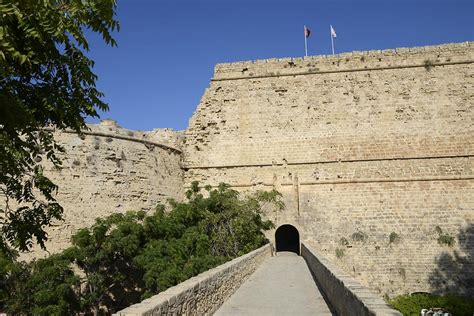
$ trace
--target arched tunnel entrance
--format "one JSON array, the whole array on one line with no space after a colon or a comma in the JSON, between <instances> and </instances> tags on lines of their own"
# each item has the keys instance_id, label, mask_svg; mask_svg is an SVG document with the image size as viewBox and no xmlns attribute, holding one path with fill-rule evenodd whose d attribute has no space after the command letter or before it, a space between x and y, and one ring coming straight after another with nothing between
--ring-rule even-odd
<instances>
[{"instance_id":1,"label":"arched tunnel entrance","mask_svg":"<svg viewBox=\"0 0 474 316\"><path fill-rule=\"evenodd\" d=\"M286 224L281 226L276 230L275 234L276 252L283 251L288 251L297 253L299 256L300 252L300 243L299 232L295 227L291 225Z\"/></svg>"}]
</instances>

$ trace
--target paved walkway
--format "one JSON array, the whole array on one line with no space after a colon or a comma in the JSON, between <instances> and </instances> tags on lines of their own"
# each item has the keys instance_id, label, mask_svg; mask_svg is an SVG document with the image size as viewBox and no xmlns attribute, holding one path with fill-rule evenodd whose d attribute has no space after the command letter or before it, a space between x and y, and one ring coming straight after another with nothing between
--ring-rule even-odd
<instances>
[{"instance_id":1,"label":"paved walkway","mask_svg":"<svg viewBox=\"0 0 474 316\"><path fill-rule=\"evenodd\" d=\"M279 252L277 256L267 259L255 272L220 308L214 315L218 316L241 315L333 315L330 311L319 290L315 284L306 263L302 257L290 252Z\"/></svg>"}]
</instances>

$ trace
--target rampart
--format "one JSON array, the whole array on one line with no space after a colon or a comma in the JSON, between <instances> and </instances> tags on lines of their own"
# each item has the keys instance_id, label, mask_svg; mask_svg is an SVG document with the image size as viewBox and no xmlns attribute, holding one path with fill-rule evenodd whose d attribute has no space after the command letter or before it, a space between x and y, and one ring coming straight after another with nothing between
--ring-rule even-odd
<instances>
[{"instance_id":1,"label":"rampart","mask_svg":"<svg viewBox=\"0 0 474 316\"><path fill-rule=\"evenodd\" d=\"M474 209L474 42L459 44L365 52L291 59L277 59L216 65L214 76L185 132L184 159L186 187L194 180L214 185L225 181L240 190L275 188L284 194L287 210L272 217L279 224L289 223L298 228L304 241L363 283L382 294L394 294L415 291L473 293L474 287L473 233ZM456 243L452 248L439 240L440 236L454 237Z\"/></svg>"},{"instance_id":2,"label":"rampart","mask_svg":"<svg viewBox=\"0 0 474 316\"><path fill-rule=\"evenodd\" d=\"M100 125L91 125L80 136L73 132L55 132L54 137L65 150L62 166L57 168L47 165L45 170L48 175L59 188L57 198L64 209L64 220L49 230L48 252L56 252L70 245L70 238L78 229L92 225L96 218L131 210L153 210L158 203L165 203L168 198L183 199L182 171L180 163L180 154L181 134L168 129L156 129L149 132L133 131L122 128L113 121L105 119Z\"/></svg>"}]
</instances>

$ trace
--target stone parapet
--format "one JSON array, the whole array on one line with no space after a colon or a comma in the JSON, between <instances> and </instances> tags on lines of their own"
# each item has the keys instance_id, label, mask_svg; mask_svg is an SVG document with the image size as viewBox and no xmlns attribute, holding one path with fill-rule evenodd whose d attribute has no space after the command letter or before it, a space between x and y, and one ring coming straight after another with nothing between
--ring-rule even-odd
<instances>
[{"instance_id":1,"label":"stone parapet","mask_svg":"<svg viewBox=\"0 0 474 316\"><path fill-rule=\"evenodd\" d=\"M263 260L271 255L271 244L267 245L217 267L200 274L164 291L161 293L116 313L115 316L150 315L203 315L211 314L217 310L227 298L229 298L261 264Z\"/></svg>"},{"instance_id":2,"label":"stone parapet","mask_svg":"<svg viewBox=\"0 0 474 316\"><path fill-rule=\"evenodd\" d=\"M342 72L366 71L388 69L422 67L430 68L436 66L442 66L451 64L470 63L474 62L473 55L466 48L474 45L473 41L440 45L408 48L398 48L381 50L361 51L356 51L331 55L308 56L303 58L277 58L261 60L216 64L213 81L216 81L285 76L295 76L315 74L324 74ZM457 56L452 56L455 51Z\"/></svg>"},{"instance_id":3,"label":"stone parapet","mask_svg":"<svg viewBox=\"0 0 474 316\"><path fill-rule=\"evenodd\" d=\"M321 256L314 250L303 244L301 245L301 254L306 261L317 283L331 305L339 315L358 315L363 316L367 315L390 316L403 315L395 310L387 304L377 295L372 293L367 287L363 286L353 278Z\"/></svg>"},{"instance_id":4,"label":"stone parapet","mask_svg":"<svg viewBox=\"0 0 474 316\"><path fill-rule=\"evenodd\" d=\"M291 223L298 226L302 240L314 247L341 268L376 293L392 296L415 291L465 294L474 292L470 276L474 270L472 260L465 260L471 255L474 218L474 68L474 42L351 53L290 59L275 59L216 65L214 76L186 130L183 151L184 186L188 188L193 181L216 186L223 181L243 193L260 189L274 188L280 192L286 207L284 211L268 215L276 225ZM457 240L450 248L438 242L437 227ZM365 242L351 241L351 235L362 231L368 236ZM335 253L341 246L341 240L351 243L344 246L345 256L337 259ZM389 235L401 237L396 243L390 242Z\"/></svg>"}]
</instances>

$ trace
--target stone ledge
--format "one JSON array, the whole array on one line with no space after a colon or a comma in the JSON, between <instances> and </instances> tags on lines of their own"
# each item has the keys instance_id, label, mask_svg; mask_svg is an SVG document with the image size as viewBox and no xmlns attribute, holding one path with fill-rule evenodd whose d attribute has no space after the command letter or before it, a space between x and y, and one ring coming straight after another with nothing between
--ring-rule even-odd
<instances>
[{"instance_id":1,"label":"stone ledge","mask_svg":"<svg viewBox=\"0 0 474 316\"><path fill-rule=\"evenodd\" d=\"M363 286L350 276L331 263L314 250L303 244L301 245L301 254L306 261L315 279L331 305L338 315L360 315L401 316L402 314L395 310L367 288Z\"/></svg>"},{"instance_id":2,"label":"stone ledge","mask_svg":"<svg viewBox=\"0 0 474 316\"><path fill-rule=\"evenodd\" d=\"M168 145L154 141L141 138L139 138L123 135L110 133L91 130L82 130L81 133L85 135L97 136L106 138L110 138L123 140L130 141L161 148L167 150L171 151L178 154L182 153L181 149ZM54 132L74 134L78 135L76 131L69 129L61 130L47 127L47 128L42 129L48 132Z\"/></svg>"},{"instance_id":3,"label":"stone ledge","mask_svg":"<svg viewBox=\"0 0 474 316\"><path fill-rule=\"evenodd\" d=\"M467 41L463 42L449 43L445 44L410 47L399 47L390 49L342 52L334 55L318 55L302 57L289 57L275 58L251 60L232 62L216 64L216 69L233 67L250 66L254 64L271 64L283 62L301 62L311 60L330 60L344 57L359 56L395 55L403 53L423 53L427 51L447 51L466 48L474 46L474 41Z\"/></svg>"},{"instance_id":4,"label":"stone ledge","mask_svg":"<svg viewBox=\"0 0 474 316\"><path fill-rule=\"evenodd\" d=\"M249 79L276 78L288 76L315 75L321 75L335 73L360 72L383 70L395 70L409 68L420 68L424 67L428 70L436 66L442 67L474 63L473 57L473 42L465 42L431 46L364 51L357 51L330 55L310 56L302 58L277 58L262 60L217 64L214 71L214 75L211 81L217 83L221 81Z\"/></svg>"},{"instance_id":5,"label":"stone ledge","mask_svg":"<svg viewBox=\"0 0 474 316\"><path fill-rule=\"evenodd\" d=\"M464 60L452 62L445 62L431 63L428 67L426 63L416 63L405 65L401 64L397 65L390 65L386 66L382 65L378 65L373 67L367 67L367 66L356 68L349 68L329 70L307 71L283 73L278 72L276 73L268 73L256 75L252 74L245 76L240 76L220 77L216 75L210 80L214 82L236 80L258 79L271 78L290 77L310 75L319 75L343 73L360 72L374 71L387 70L394 70L412 68L440 67L445 66L463 65L468 64L473 64L474 60L468 59L470 60ZM424 61L430 61L428 59Z\"/></svg>"},{"instance_id":6,"label":"stone ledge","mask_svg":"<svg viewBox=\"0 0 474 316\"><path fill-rule=\"evenodd\" d=\"M189 315L196 315L211 314L217 310L227 298L231 296L240 286L256 269L266 257L271 256L271 246L268 244L247 254L204 272L139 303L117 312L115 316L150 315L182 314Z\"/></svg>"}]
</instances>

